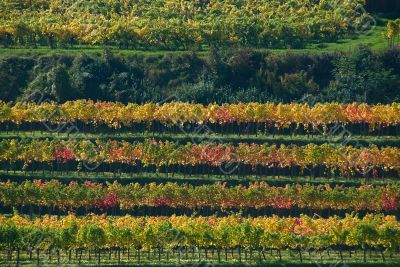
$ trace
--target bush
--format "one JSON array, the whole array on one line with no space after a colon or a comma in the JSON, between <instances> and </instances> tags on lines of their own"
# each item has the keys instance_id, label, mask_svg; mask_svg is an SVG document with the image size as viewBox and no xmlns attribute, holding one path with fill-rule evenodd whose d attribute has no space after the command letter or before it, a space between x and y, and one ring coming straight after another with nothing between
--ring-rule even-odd
<instances>
[{"instance_id":1,"label":"bush","mask_svg":"<svg viewBox=\"0 0 400 267\"><path fill-rule=\"evenodd\" d=\"M14 101L18 99L24 99L33 92L38 92L49 99L61 102L72 99L83 98L97 100L143 103L151 101L156 102L171 99L208 104L212 102L222 103L227 102L253 101L264 102L269 101L290 102L302 100L306 95L312 95L320 101L337 101L344 102L361 101L371 103L388 103L399 100L400 50L393 49L380 53L375 53L363 46L351 53L314 55L300 54L275 54L246 49L242 50L221 51L212 46L206 56L202 57L192 52L162 55L138 55L125 57L114 55L109 51L99 54L61 55L55 54L6 57L0 60L0 98L5 101Z\"/></svg>"}]
</instances>

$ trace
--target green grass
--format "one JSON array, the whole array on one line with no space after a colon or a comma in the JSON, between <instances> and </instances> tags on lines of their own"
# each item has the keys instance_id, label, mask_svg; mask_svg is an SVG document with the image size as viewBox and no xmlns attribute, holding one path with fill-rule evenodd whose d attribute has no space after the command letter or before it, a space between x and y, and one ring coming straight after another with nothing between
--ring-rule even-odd
<instances>
[{"instance_id":1,"label":"green grass","mask_svg":"<svg viewBox=\"0 0 400 267\"><path fill-rule=\"evenodd\" d=\"M353 50L361 44L369 46L373 51L379 51L388 47L387 41L384 39L383 34L385 30L385 24L389 21L385 18L379 18L377 21L377 25L369 32L353 36L352 38L341 39L335 42L329 43L316 43L308 45L302 49L258 49L258 51L269 51L273 53L284 53L288 52L293 53L307 53L318 54L328 52L335 52L339 51L344 52L348 52ZM47 54L52 53L70 54L93 53L101 53L105 48L101 46L77 46L67 49L61 48L52 49L48 47L28 48L23 47L15 48L0 48L0 58L11 55ZM112 48L113 53L128 56L128 55L149 56L162 56L168 54L172 54L177 55L186 53L186 51L154 50L128 50ZM206 51L196 52L201 56L206 54Z\"/></svg>"},{"instance_id":2,"label":"green grass","mask_svg":"<svg viewBox=\"0 0 400 267\"><path fill-rule=\"evenodd\" d=\"M183 144L189 142L193 143L208 142L216 142L231 143L235 144L240 143L258 143L281 144L292 144L305 145L309 143L321 144L325 143L368 146L372 144L379 146L400 146L400 136L375 136L355 135L343 138L339 136L326 137L322 135L260 135L218 134L182 134L145 132L141 133L126 132L118 133L117 131L113 133L80 133L72 134L51 132L29 131L16 131L8 132L0 131L0 139L10 139L14 138L29 139L57 139L64 140L69 139L86 140L107 139L131 141L141 141L152 138L177 142Z\"/></svg>"},{"instance_id":3,"label":"green grass","mask_svg":"<svg viewBox=\"0 0 400 267\"><path fill-rule=\"evenodd\" d=\"M387 40L384 39L383 34L385 30L385 26L382 25L387 23L387 19L380 19L377 26L372 30L365 34L362 34L355 36L352 38L341 39L336 42L328 43L317 43L309 45L303 49L291 49L293 50L281 49L271 50L272 52L277 53L284 53L289 51L296 53L312 53L316 54L328 52L351 52L360 45L365 45L369 46L372 50L376 51L380 51L388 48Z\"/></svg>"},{"instance_id":4,"label":"green grass","mask_svg":"<svg viewBox=\"0 0 400 267\"><path fill-rule=\"evenodd\" d=\"M225 182L229 185L246 184L253 182L257 182L264 181L271 185L282 186L293 183L304 184L329 184L333 186L337 185L352 186L358 186L363 184L384 185L388 184L399 183L399 179L388 179L390 178L380 179L352 178L338 177L333 178L317 177L309 178L311 177L265 176L247 175L243 176L233 175L214 175L210 174L200 175L202 174L189 175L166 173L125 173L99 172L71 171L67 172L53 171L8 171L0 170L0 179L5 180L9 180L22 181L28 179L41 179L45 180L58 179L63 182L67 183L73 180L90 180L98 182L111 182L115 180L124 183L134 182L145 183L153 182L160 183L171 182L197 184L209 184L217 182Z\"/></svg>"},{"instance_id":5,"label":"green grass","mask_svg":"<svg viewBox=\"0 0 400 267\"><path fill-rule=\"evenodd\" d=\"M113 252L110 259L108 251L102 251L99 265L97 256L92 252L90 260L87 251L84 251L79 265L79 259L73 250L71 260L69 260L66 252L60 251L60 266L95 266L145 266L149 267L162 266L166 267L185 266L196 266L200 267L213 266L229 266L233 267L256 266L273 266L271 267L285 266L289 267L312 266L350 266L357 267L365 266L369 267L388 266L399 266L400 260L399 255L395 254L392 259L387 251L385 257L386 262L383 261L379 252L375 251L367 254L367 263L363 263L363 253L360 251L352 251L352 256L350 257L348 251L343 251L343 262L340 258L338 251L332 250L327 250L317 251L313 250L303 252L303 262L300 262L297 251L285 250L281 250L281 255L282 259L280 260L276 250L271 251L265 250L265 257L253 250L252 257L247 250L246 259L243 250L241 253L241 262L239 262L239 255L236 249L232 252L228 249L226 257L224 249L220 254L221 258L219 263L216 251L208 250L208 255L206 260L203 249L201 262L198 259L197 248L194 253L189 248L188 253L183 249L179 263L177 257L178 252L173 253L170 249L163 251L159 261L158 254L151 251L150 255L144 250L141 252L140 263L133 248L129 253L129 259L126 251L120 253L120 262L118 262L117 255ZM58 266L56 253L53 249L50 260L46 251L41 251L39 256L40 262L40 266ZM20 251L20 266L36 266L36 252L33 253L33 258L30 262L28 252ZM14 258L11 262L6 260L6 252L0 253L0 263L4 266L16 266L15 256L16 252L13 253Z\"/></svg>"},{"instance_id":6,"label":"green grass","mask_svg":"<svg viewBox=\"0 0 400 267\"><path fill-rule=\"evenodd\" d=\"M65 49L67 48L58 48L52 49L48 47L27 48L25 47L0 48L0 58L12 55L20 55L24 56L31 55L43 55L55 53L60 54L98 54L102 53L106 47L98 46L76 46L76 47ZM126 56L162 56L170 54L173 55L178 55L187 53L187 51L159 50L127 50L108 47L115 54ZM206 54L206 51L198 51L197 54L201 56Z\"/></svg>"}]
</instances>

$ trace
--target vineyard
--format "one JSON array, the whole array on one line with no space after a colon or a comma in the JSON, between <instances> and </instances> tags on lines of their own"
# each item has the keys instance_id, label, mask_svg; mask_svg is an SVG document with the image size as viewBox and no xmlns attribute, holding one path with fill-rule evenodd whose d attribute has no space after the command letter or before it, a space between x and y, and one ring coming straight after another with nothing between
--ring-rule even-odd
<instances>
[{"instance_id":1,"label":"vineyard","mask_svg":"<svg viewBox=\"0 0 400 267\"><path fill-rule=\"evenodd\" d=\"M389 105L346 104L332 103L317 104L311 107L307 104L292 104L256 103L220 105L210 104L208 106L179 102L166 103L162 104L150 103L140 105L131 103L126 105L119 103L97 102L81 100L67 102L61 105L47 102L39 104L31 103L19 103L12 105L0 101L0 124L9 122L17 125L38 123L60 123L79 122L94 126L104 126L117 129L122 126L135 128L139 124L151 124L156 123L166 126L172 126L176 124L218 124L226 128L235 124L239 125L247 123L264 124L266 128L287 128L293 125L297 128L301 127L306 130L310 127L310 130L319 126L326 127L332 124L367 124L371 130L384 127L397 127L400 123L400 104L396 103ZM242 130L235 128L235 132Z\"/></svg>"},{"instance_id":2,"label":"vineyard","mask_svg":"<svg viewBox=\"0 0 400 267\"><path fill-rule=\"evenodd\" d=\"M217 217L203 217L193 218L184 216L158 217L135 217L127 216L115 218L105 218L98 216L75 217L70 215L61 219L48 216L31 221L19 216L8 218L1 217L1 231L9 236L2 239L2 244L10 249L17 249L17 259L25 261L33 258L32 248L42 236L41 249L47 251L47 256L51 259L51 251L54 251L54 261L60 263L61 253L71 262L81 263L84 256L99 263L105 259L117 258L118 265L123 261L148 262L152 260L160 262L175 260L179 262L188 260L197 261L207 260L248 262L265 260L277 257L281 262L286 255L281 251L290 247L296 253L290 257L298 257L301 263L312 257L330 257L319 253L323 249L336 248L329 253L340 255L341 259L355 259L361 255L354 254L354 248L363 247L362 257L365 261L369 258L393 258L400 239L399 222L392 216L376 216L370 214L361 219L350 215L342 219L333 218L325 219L317 219L306 216L295 218L263 217L244 219L237 216ZM36 250L35 258L40 256L40 250ZM310 251L303 251L301 247L308 247ZM350 252L344 256L343 250ZM374 256L368 250L374 250ZM142 249L148 252L143 254ZM9 252L8 257L13 257ZM379 251L378 257L375 251Z\"/></svg>"},{"instance_id":3,"label":"vineyard","mask_svg":"<svg viewBox=\"0 0 400 267\"><path fill-rule=\"evenodd\" d=\"M34 180L33 182L25 181L20 184L8 181L0 183L0 205L7 207L12 207L16 209L25 209L34 207L53 208L53 210L70 211L81 209L106 211L113 208L117 208L123 213L139 207L155 207L180 209L184 208L192 210L215 209L227 210L232 209L260 209L264 208L281 209L309 209L313 211L321 211L327 209L338 210L367 211L396 211L400 209L398 198L400 191L400 187L396 185L378 186L364 185L357 187L347 187L323 185L287 185L283 187L271 186L264 182L254 183L247 186L228 186L222 183L195 186L188 184L181 185L169 182L165 184L150 183L143 185L136 183L122 185L116 181L105 185L88 181L81 184L74 182L63 184L56 180L45 182Z\"/></svg>"},{"instance_id":4,"label":"vineyard","mask_svg":"<svg viewBox=\"0 0 400 267\"><path fill-rule=\"evenodd\" d=\"M78 170L85 163L101 165L95 171L118 170L128 172L146 172L153 170L158 172L194 174L211 172L215 173L218 169L235 166L230 173L239 172L239 174L282 174L299 175L307 171L311 175L331 175L353 177L371 175L375 178L399 177L400 165L400 155L398 147L387 147L379 148L375 146L367 147L339 146L331 144L299 146L295 145L285 146L249 144L241 143L237 146L226 144L203 143L197 144L188 143L183 146L169 141L164 142L151 139L141 142L134 143L113 141L77 141L37 140L27 141L10 139L0 141L0 160L5 170L36 170L40 169L65 171Z\"/></svg>"},{"instance_id":5,"label":"vineyard","mask_svg":"<svg viewBox=\"0 0 400 267\"><path fill-rule=\"evenodd\" d=\"M214 45L235 45L276 48L303 47L308 43L319 41L334 41L341 38L355 35L357 28L363 26L363 21L369 14L360 12L365 4L364 0L338 2L333 0L321 1L302 0L298 1L227 1L223 0L211 1L171 1L167 0L147 1L82 1L78 3L74 1L65 1L33 0L16 2L12 1L3 1L0 5L0 44L4 46L29 46L70 47L81 44L92 45L111 45L123 48L136 49L140 48L177 49L186 49Z\"/></svg>"},{"instance_id":6,"label":"vineyard","mask_svg":"<svg viewBox=\"0 0 400 267\"><path fill-rule=\"evenodd\" d=\"M352 264L361 262L373 264L399 262L400 216L399 184L400 170L399 132L400 104L381 105L328 103L312 105L304 104L244 103L219 105L215 104L203 105L180 102L132 104L78 100L58 104L54 102L0 104L0 166L0 210L4 215L0 219L0 258L7 264L27 265L66 264L184 264L200 262L250 264L299 263L304 264L340 262Z\"/></svg>"},{"instance_id":7,"label":"vineyard","mask_svg":"<svg viewBox=\"0 0 400 267\"><path fill-rule=\"evenodd\" d=\"M86 266L223 267L264 266L323 267L400 266L400 79L400 22L399 3L387 0L6 0L0 0L0 266L14 267Z\"/></svg>"}]
</instances>

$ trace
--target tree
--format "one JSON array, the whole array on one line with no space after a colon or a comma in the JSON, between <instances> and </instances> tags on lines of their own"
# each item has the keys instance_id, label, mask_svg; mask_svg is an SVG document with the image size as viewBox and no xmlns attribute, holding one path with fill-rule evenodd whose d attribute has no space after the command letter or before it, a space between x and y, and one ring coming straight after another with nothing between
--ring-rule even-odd
<instances>
[{"instance_id":1,"label":"tree","mask_svg":"<svg viewBox=\"0 0 400 267\"><path fill-rule=\"evenodd\" d=\"M400 19L396 19L398 20L392 20L387 23L386 30L384 34L386 39L388 40L389 46L391 48L393 48L395 45L395 41L396 37L398 38L400 34Z\"/></svg>"},{"instance_id":2,"label":"tree","mask_svg":"<svg viewBox=\"0 0 400 267\"><path fill-rule=\"evenodd\" d=\"M70 78L65 66L61 65L55 67L47 74L48 80L51 84L50 89L51 87L51 93L55 98L57 102L64 102L68 100L71 100L76 97L70 83Z\"/></svg>"},{"instance_id":3,"label":"tree","mask_svg":"<svg viewBox=\"0 0 400 267\"><path fill-rule=\"evenodd\" d=\"M0 99L7 102L10 101L14 101L21 94L22 90L27 84L29 81L29 69L33 68L34 62L32 59L22 58L12 56L4 59L0 59Z\"/></svg>"},{"instance_id":4,"label":"tree","mask_svg":"<svg viewBox=\"0 0 400 267\"><path fill-rule=\"evenodd\" d=\"M42 100L54 100L61 103L72 99L77 97L76 93L71 85L69 75L65 66L61 65L57 65L51 69L47 72L39 74L29 85L21 97L22 101L23 99L30 100L31 97L40 96Z\"/></svg>"},{"instance_id":5,"label":"tree","mask_svg":"<svg viewBox=\"0 0 400 267\"><path fill-rule=\"evenodd\" d=\"M73 61L72 65L70 69L71 81L72 86L79 92L79 94L89 99L96 100L103 99L103 91L105 87L106 89L107 80L109 76L108 69L103 59L98 57L90 56L86 54L83 54L76 57Z\"/></svg>"},{"instance_id":6,"label":"tree","mask_svg":"<svg viewBox=\"0 0 400 267\"><path fill-rule=\"evenodd\" d=\"M369 102L378 103L388 101L385 97L386 94L391 95L397 86L398 77L392 73L392 70L385 68L382 63L372 52L370 48L366 46L360 46L352 54L342 54L335 63L335 67L333 71L334 79L328 87L325 93L328 101L336 101L344 103L355 102Z\"/></svg>"},{"instance_id":7,"label":"tree","mask_svg":"<svg viewBox=\"0 0 400 267\"><path fill-rule=\"evenodd\" d=\"M291 102L292 99L300 99L302 95L307 94L317 94L319 89L317 84L313 80L308 78L306 72L302 70L302 71L296 73L290 74L286 73L280 77L281 88L280 97L286 102Z\"/></svg>"}]
</instances>

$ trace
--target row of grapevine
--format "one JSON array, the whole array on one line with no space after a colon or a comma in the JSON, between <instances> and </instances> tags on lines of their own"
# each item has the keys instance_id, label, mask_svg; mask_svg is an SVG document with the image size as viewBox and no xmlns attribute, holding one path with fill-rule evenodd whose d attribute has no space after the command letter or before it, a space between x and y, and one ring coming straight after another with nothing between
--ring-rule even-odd
<instances>
[{"instance_id":1,"label":"row of grapevine","mask_svg":"<svg viewBox=\"0 0 400 267\"><path fill-rule=\"evenodd\" d=\"M174 183L159 184L153 183L142 185L135 183L124 185L116 182L105 185L86 181L81 184L74 182L63 184L56 180L45 182L38 180L31 181L27 180L21 183L9 182L0 182L0 206L13 208L36 206L49 207L64 211L73 211L83 208L87 210L94 209L98 211L105 211L115 207L126 210L145 206L163 208L167 207L196 209L207 208L233 209L256 208L288 209L305 208L317 211L328 209L362 211L360 210L379 211L396 211L400 209L400 202L399 197L400 189L398 185L377 186L365 185L358 187L344 187L340 186L332 187L328 185L287 185L283 187L270 186L265 182L251 184L247 187L242 185L229 187L224 184L218 183L210 185L193 186L188 184L181 185Z\"/></svg>"},{"instance_id":2,"label":"row of grapevine","mask_svg":"<svg viewBox=\"0 0 400 267\"><path fill-rule=\"evenodd\" d=\"M246 46L269 47L302 47L309 42L317 40L327 40L334 41L341 37L354 33L358 26L363 25L361 20L365 15L356 11L364 5L365 0L345 1L339 5L333 0L318 2L307 0L283 2L278 0L268 1L259 0L234 2L224 0L202 1L173 1L167 0L145 1L86 1L82 2L55 0L32 0L19 2L5 1L0 2L0 44L34 46L40 45L69 47L75 44L104 45L114 45L126 48L143 48L186 49L203 45L224 45L237 44Z\"/></svg>"},{"instance_id":3,"label":"row of grapevine","mask_svg":"<svg viewBox=\"0 0 400 267\"><path fill-rule=\"evenodd\" d=\"M17 249L28 250L34 247L41 249L55 249L60 250L83 249L95 250L112 248L146 250L154 248L161 249L183 247L233 249L238 247L260 251L267 249L283 249L287 248L300 251L304 249L318 249L335 248L340 250L347 247L360 248L365 250L373 248L395 252L400 246L400 224L393 216L367 215L361 219L353 215L348 215L342 219L334 217L326 219L305 216L281 218L276 216L269 217L245 218L234 215L226 217L192 217L182 216L160 217L135 217L127 216L112 218L92 215L81 217L69 216L58 219L54 216L46 216L32 220L16 215L11 218L0 217L0 248L12 251Z\"/></svg>"},{"instance_id":4,"label":"row of grapevine","mask_svg":"<svg viewBox=\"0 0 400 267\"><path fill-rule=\"evenodd\" d=\"M157 168L181 166L191 168L198 166L217 168L227 166L232 169L239 165L251 166L253 173L259 166L269 169L295 169L299 174L302 170L310 169L339 174L345 176L370 173L377 174L379 169L392 175L400 170L400 148L394 147L385 147L379 148L375 146L365 147L339 146L328 144L317 145L309 144L305 146L289 145L247 144L241 143L237 146L211 143L196 144L188 143L184 145L168 141L157 141L149 139L143 142L107 141L98 140L94 142L90 141L64 140L40 140L36 139L28 140L3 139L0 143L0 162L24 162L23 168L27 168L30 164L39 163L48 163L57 162L61 165L67 165L71 162L83 162L91 164L106 164L111 165L125 164L133 166L140 164L145 167L153 166ZM186 172L182 169L177 170L181 172Z\"/></svg>"},{"instance_id":5,"label":"row of grapevine","mask_svg":"<svg viewBox=\"0 0 400 267\"><path fill-rule=\"evenodd\" d=\"M82 100L78 100L60 104L44 102L38 105L34 103L19 103L15 104L0 102L0 122L11 122L17 124L39 122L57 123L78 121L95 125L106 125L112 128L118 128L122 126L131 126L136 123L150 123L157 122L169 126L187 123L194 123L199 125L207 123L224 125L246 123L257 123L264 124L278 128L287 128L293 125L307 129L321 126L326 127L333 124L368 124L371 130L381 127L396 126L400 124L400 104L380 105L327 103L310 106L306 104L300 104L246 103L218 105L214 104L204 105L178 102L174 102L161 104L151 103L140 105L131 103L126 105L119 103L97 102Z\"/></svg>"}]
</instances>

